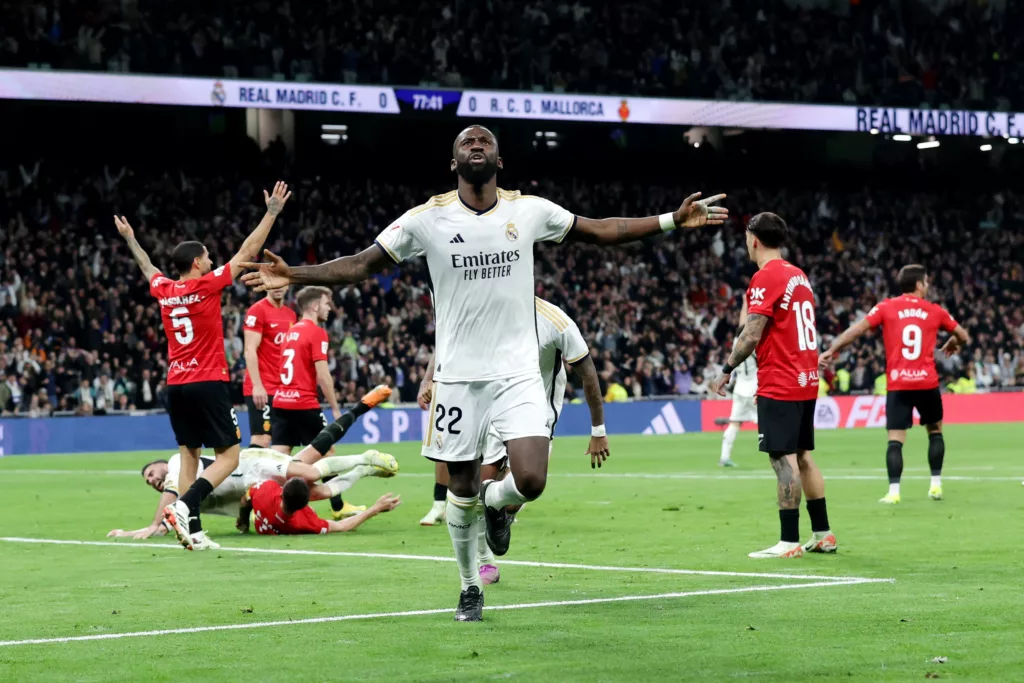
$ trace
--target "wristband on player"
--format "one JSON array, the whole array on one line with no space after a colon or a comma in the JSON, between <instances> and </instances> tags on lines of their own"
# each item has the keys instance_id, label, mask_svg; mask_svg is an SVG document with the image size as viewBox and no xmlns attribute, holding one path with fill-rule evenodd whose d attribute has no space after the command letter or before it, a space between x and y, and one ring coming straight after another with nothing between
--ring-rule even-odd
<instances>
[{"instance_id":1,"label":"wristband on player","mask_svg":"<svg viewBox=\"0 0 1024 683\"><path fill-rule=\"evenodd\" d=\"M723 365L722 369L722 373L725 374L731 374L731 373L735 368L727 363Z\"/></svg>"},{"instance_id":2,"label":"wristband on player","mask_svg":"<svg viewBox=\"0 0 1024 683\"><path fill-rule=\"evenodd\" d=\"M662 231L667 232L673 230L677 227L675 221L673 213L667 213L659 215L659 223Z\"/></svg>"},{"instance_id":3,"label":"wristband on player","mask_svg":"<svg viewBox=\"0 0 1024 683\"><path fill-rule=\"evenodd\" d=\"M591 433L592 437L606 437L606 426L603 424L598 426L592 426Z\"/></svg>"}]
</instances>

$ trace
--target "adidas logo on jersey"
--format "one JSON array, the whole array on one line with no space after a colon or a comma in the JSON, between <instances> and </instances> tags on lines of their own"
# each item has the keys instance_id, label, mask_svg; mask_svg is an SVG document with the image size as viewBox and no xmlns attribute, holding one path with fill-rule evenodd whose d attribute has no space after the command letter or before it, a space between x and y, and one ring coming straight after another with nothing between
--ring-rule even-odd
<instances>
[{"instance_id":1,"label":"adidas logo on jersey","mask_svg":"<svg viewBox=\"0 0 1024 683\"><path fill-rule=\"evenodd\" d=\"M456 234L456 236L450 240L450 243L465 243L465 241L461 234Z\"/></svg>"},{"instance_id":2,"label":"adidas logo on jersey","mask_svg":"<svg viewBox=\"0 0 1024 683\"><path fill-rule=\"evenodd\" d=\"M671 403L667 403L662 408L659 414L652 419L649 426L641 433L645 435L656 434L681 434L685 433L685 429L674 407Z\"/></svg>"}]
</instances>

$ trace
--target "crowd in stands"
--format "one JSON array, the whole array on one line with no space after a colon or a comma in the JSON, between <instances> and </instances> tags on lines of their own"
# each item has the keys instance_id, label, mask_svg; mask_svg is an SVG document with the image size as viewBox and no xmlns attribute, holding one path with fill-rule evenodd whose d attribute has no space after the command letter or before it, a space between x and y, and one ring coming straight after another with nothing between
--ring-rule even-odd
<instances>
[{"instance_id":1,"label":"crowd in stands","mask_svg":"<svg viewBox=\"0 0 1024 683\"><path fill-rule=\"evenodd\" d=\"M566 309L592 346L604 387L614 396L703 395L718 372L736 332L741 295L754 268L745 252L743 225L751 213L771 207L795 228L790 257L806 269L816 289L818 324L823 343L865 314L877 299L894 293L894 272L906 262L923 262L934 272L933 298L947 306L972 335L973 345L955 357L938 357L945 381L971 380L978 389L1024 385L1024 202L1008 191L979 196L812 191L772 192L727 188L733 219L721 229L686 231L615 249L578 245L539 245L536 293ZM6 412L40 415L56 410L98 415L115 410L160 408L165 391L166 343L155 302L111 222L114 211L127 214L156 265L169 269L169 251L180 239L193 238L206 242L215 262L225 262L264 213L261 188L245 176L191 176L177 171L150 175L108 167L92 173L42 164L0 169L0 407ZM414 261L365 283L335 290L336 311L329 321L331 366L342 401L353 402L368 388L385 380L397 387L399 401L413 402L432 347L434 329L424 264ZM369 180L342 186L321 178L287 178L297 194L279 220L268 246L292 263L316 262L361 250L394 218L445 188L410 187ZM621 184L530 184L519 189L550 198L577 213L589 216L658 214L679 201L682 189ZM862 342L842 357L834 391L872 391L885 367L879 334ZM224 297L225 348L238 404L244 370L241 321L254 296L238 283Z\"/></svg>"},{"instance_id":2,"label":"crowd in stands","mask_svg":"<svg viewBox=\"0 0 1024 683\"><path fill-rule=\"evenodd\" d=\"M932 3L867 1L832 4L830 10L801 8L802 3L725 0L715 3L686 3L657 0L606 3L598 0L488 0L426 0L409 4L394 0L343 0L259 2L236 0L182 0L177 2L1 0L0 66L41 66L45 68L337 82L515 89L731 99L998 108L1021 107L1024 97L1024 8L1023 4L1001 0Z\"/></svg>"}]
</instances>

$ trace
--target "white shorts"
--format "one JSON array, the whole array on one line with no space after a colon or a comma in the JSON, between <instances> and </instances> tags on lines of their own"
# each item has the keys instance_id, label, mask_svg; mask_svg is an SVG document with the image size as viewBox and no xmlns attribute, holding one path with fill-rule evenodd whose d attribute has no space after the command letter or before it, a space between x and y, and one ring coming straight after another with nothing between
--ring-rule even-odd
<instances>
[{"instance_id":1,"label":"white shorts","mask_svg":"<svg viewBox=\"0 0 1024 683\"><path fill-rule=\"evenodd\" d=\"M447 462L467 462L480 458L486 446L488 433L492 430L500 444L513 439L537 436L550 438L553 421L549 414L550 409L544 390L542 376L538 373L505 379L471 382L447 383L435 382L428 426L422 446L422 455L432 460Z\"/></svg>"},{"instance_id":2,"label":"white shorts","mask_svg":"<svg viewBox=\"0 0 1024 683\"><path fill-rule=\"evenodd\" d=\"M732 422L748 422L757 423L757 409L754 401L754 397L740 396L733 394L731 411L729 419Z\"/></svg>"},{"instance_id":3,"label":"white shorts","mask_svg":"<svg viewBox=\"0 0 1024 683\"><path fill-rule=\"evenodd\" d=\"M507 450L503 441L492 427L486 434L482 460L482 465L492 465L500 463L507 455ZM561 403L554 411L549 402L547 406L548 415L552 425L556 423L560 414L561 408ZM552 446L549 442L549 458L552 450ZM553 434L550 435L551 440L553 443Z\"/></svg>"},{"instance_id":4,"label":"white shorts","mask_svg":"<svg viewBox=\"0 0 1024 683\"><path fill-rule=\"evenodd\" d=\"M246 491L249 487L264 481L273 480L283 484L287 477L288 464L293 460L292 456L276 452L271 449L255 448L250 448L242 451L240 455L238 468L232 473L231 478L239 477Z\"/></svg>"}]
</instances>

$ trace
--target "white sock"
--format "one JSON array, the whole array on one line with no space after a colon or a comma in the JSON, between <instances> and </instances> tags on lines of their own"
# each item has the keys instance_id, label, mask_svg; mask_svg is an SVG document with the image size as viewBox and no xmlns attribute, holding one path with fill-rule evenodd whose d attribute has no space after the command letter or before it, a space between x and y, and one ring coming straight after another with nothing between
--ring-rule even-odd
<instances>
[{"instance_id":1,"label":"white sock","mask_svg":"<svg viewBox=\"0 0 1024 683\"><path fill-rule=\"evenodd\" d=\"M510 471L503 480L496 482L488 487L485 502L487 506L495 509L499 509L511 505L516 505L528 502L528 500L516 487L513 475Z\"/></svg>"},{"instance_id":2,"label":"white sock","mask_svg":"<svg viewBox=\"0 0 1024 683\"><path fill-rule=\"evenodd\" d=\"M482 590L482 584L479 575L477 560L479 530L475 522L480 519L479 496L468 498L459 497L449 492L447 499L446 516L449 533L451 537L460 575L463 592L470 586L476 586Z\"/></svg>"},{"instance_id":3,"label":"white sock","mask_svg":"<svg viewBox=\"0 0 1024 683\"><path fill-rule=\"evenodd\" d=\"M735 441L739 431L739 425L734 422L730 422L723 434L720 462L725 462L731 459L731 452Z\"/></svg>"},{"instance_id":4,"label":"white sock","mask_svg":"<svg viewBox=\"0 0 1024 683\"><path fill-rule=\"evenodd\" d=\"M941 487L941 475L931 475L931 487Z\"/></svg>"},{"instance_id":5,"label":"white sock","mask_svg":"<svg viewBox=\"0 0 1024 683\"><path fill-rule=\"evenodd\" d=\"M486 523L482 513L478 518L475 524L478 531L478 549L477 551L478 565L495 564L495 558L486 541Z\"/></svg>"},{"instance_id":6,"label":"white sock","mask_svg":"<svg viewBox=\"0 0 1024 683\"><path fill-rule=\"evenodd\" d=\"M342 456L331 456L323 458L313 464L322 476L328 476L334 474L340 474L348 471L358 466L367 464L367 458L361 454L360 455Z\"/></svg>"},{"instance_id":7,"label":"white sock","mask_svg":"<svg viewBox=\"0 0 1024 683\"><path fill-rule=\"evenodd\" d=\"M360 465L351 469L344 474L339 475L329 481L324 485L331 491L332 496L336 496L349 489L360 479L370 474L372 468L365 465Z\"/></svg>"},{"instance_id":8,"label":"white sock","mask_svg":"<svg viewBox=\"0 0 1024 683\"><path fill-rule=\"evenodd\" d=\"M889 495L900 495L900 483L889 483Z\"/></svg>"}]
</instances>

